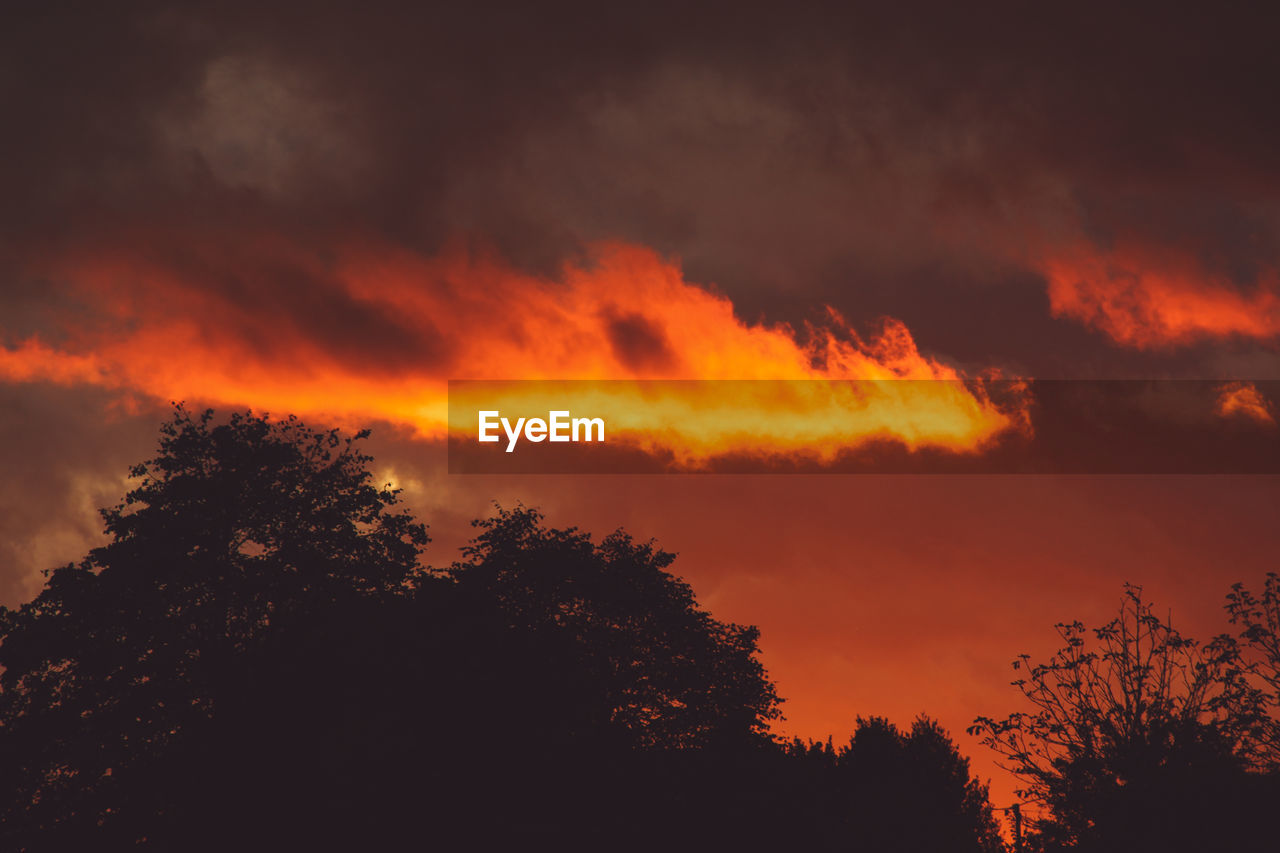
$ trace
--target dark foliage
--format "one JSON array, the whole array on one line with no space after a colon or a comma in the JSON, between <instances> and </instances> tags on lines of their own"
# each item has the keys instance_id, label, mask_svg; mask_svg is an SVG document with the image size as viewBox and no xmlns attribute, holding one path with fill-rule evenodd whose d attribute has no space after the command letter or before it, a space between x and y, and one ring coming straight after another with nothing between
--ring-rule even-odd
<instances>
[{"instance_id":1,"label":"dark foliage","mask_svg":"<svg viewBox=\"0 0 1280 853\"><path fill-rule=\"evenodd\" d=\"M952 853L992 853L1005 850L989 801L987 787L971 777L968 763L939 724L922 717L905 733L883 718L858 719L854 735L846 746L838 750L830 744L793 742L788 752L807 769L813 802L820 803L823 816L813 820L824 836L810 839L810 849L870 850L897 853L912 851L948 851Z\"/></svg>"},{"instance_id":2,"label":"dark foliage","mask_svg":"<svg viewBox=\"0 0 1280 853\"><path fill-rule=\"evenodd\" d=\"M1280 801L1277 777L1253 760L1271 725L1261 693L1253 684L1237 643L1225 636L1204 645L1182 635L1143 601L1140 588L1129 586L1118 617L1091 632L1078 622L1056 626L1066 645L1045 663L1035 664L1024 654L1013 665L1024 676L1015 681L1033 710L1013 713L1003 720L979 718L970 731L981 736L1025 782L1024 794L1043 810L1031 843L1036 849L1095 851L1188 851L1252 849L1269 834L1269 816Z\"/></svg>"},{"instance_id":3,"label":"dark foliage","mask_svg":"<svg viewBox=\"0 0 1280 853\"><path fill-rule=\"evenodd\" d=\"M6 830L68 839L101 832L122 837L150 835L140 815L170 815L188 776L158 777L166 762L208 737L224 701L238 694L248 660L277 627L340 603L388 596L412 583L426 532L406 514L393 511L395 494L371 486L365 457L335 432L314 432L292 419L277 424L240 414L215 427L208 412L196 418L180 408L162 430L159 456L130 471L140 482L119 506L102 512L111 541L79 563L53 571L37 599L2 616L0 716L4 783L22 809L8 809Z\"/></svg>"},{"instance_id":4,"label":"dark foliage","mask_svg":"<svg viewBox=\"0 0 1280 853\"><path fill-rule=\"evenodd\" d=\"M1228 644L1237 655L1246 680L1254 692L1250 698L1266 712L1258 716L1260 725L1248 743L1246 757L1255 768L1267 771L1280 771L1280 574L1268 573L1260 593L1255 595L1242 584L1235 584L1228 596L1226 608L1232 625L1239 630L1237 636L1220 638L1219 642Z\"/></svg>"},{"instance_id":5,"label":"dark foliage","mask_svg":"<svg viewBox=\"0 0 1280 853\"><path fill-rule=\"evenodd\" d=\"M440 572L419 566L426 530L398 508L395 492L374 487L355 438L243 414L221 424L179 409L163 430L158 455L132 472L139 482L121 505L103 512L110 541L77 565L57 569L35 601L0 614L0 769L0 850L115 850L621 850L768 849L934 851L990 851L995 843L985 794L945 734L925 721L903 735L881 720L862 723L852 745L840 753L783 747L767 734L780 702L759 661L755 628L722 623L698 607L690 588L667 571L673 556L619 532L597 542L579 531L548 528L534 509L501 510L484 522L463 560Z\"/></svg>"},{"instance_id":6,"label":"dark foliage","mask_svg":"<svg viewBox=\"0 0 1280 853\"><path fill-rule=\"evenodd\" d=\"M616 727L634 747L677 749L743 741L764 736L768 721L779 718L778 699L756 656L758 632L755 628L722 623L697 607L691 587L665 571L675 557L617 531L597 544L577 530L546 530L539 512L526 508L499 511L495 517L476 523L482 532L449 572L463 590L497 603L514 629L552 636L583 669L596 693L591 704L598 724Z\"/></svg>"}]
</instances>

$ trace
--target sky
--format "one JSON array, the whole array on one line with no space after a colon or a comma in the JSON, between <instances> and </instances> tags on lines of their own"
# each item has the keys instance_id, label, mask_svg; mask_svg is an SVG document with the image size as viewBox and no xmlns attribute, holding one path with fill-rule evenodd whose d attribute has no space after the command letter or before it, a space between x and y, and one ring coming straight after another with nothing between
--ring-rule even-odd
<instances>
[{"instance_id":1,"label":"sky","mask_svg":"<svg viewBox=\"0 0 1280 853\"><path fill-rule=\"evenodd\" d=\"M1280 482L1273 476L448 475L440 425L447 379L751 379L951 378L1280 380L1280 116L1273 104L1280 63L1266 9L1179 10L1167 4L739 3L342 4L273 2L14 4L0 41L0 471L0 604L29 600L48 568L80 558L102 535L94 509L120 501L129 465L150 455L169 402L298 414L317 424L372 428L377 466L433 530L427 561L445 565L494 501L542 506L551 523L604 534L619 526L680 554L674 566L716 616L760 626L764 661L786 700L785 734L847 737L856 715L935 716L950 729L1005 806L1014 784L962 730L973 718L1016 709L1010 660L1053 651L1058 620L1103 621L1118 608L1124 581L1138 583L1191 634L1222 630L1221 605L1231 582L1259 584L1275 563ZM1259 428L1274 427L1275 401L1260 399Z\"/></svg>"}]
</instances>

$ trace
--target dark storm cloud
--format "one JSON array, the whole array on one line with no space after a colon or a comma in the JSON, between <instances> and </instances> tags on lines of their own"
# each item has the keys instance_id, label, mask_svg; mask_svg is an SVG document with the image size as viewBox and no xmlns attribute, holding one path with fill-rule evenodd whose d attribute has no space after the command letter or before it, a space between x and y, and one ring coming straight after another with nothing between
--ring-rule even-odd
<instances>
[{"instance_id":1,"label":"dark storm cloud","mask_svg":"<svg viewBox=\"0 0 1280 853\"><path fill-rule=\"evenodd\" d=\"M374 2L361 4L135 4L119 7L31 4L14 15L7 39L6 99L21 131L10 138L9 176L46 210L90 200L120 214L208 200L237 185L267 204L320 205L312 216L349 218L422 240L459 225L447 200L469 200L463 223L514 242L566 200L583 207L594 192L600 211L626 199L627 168L643 165L625 143L666 142L668 149L687 147L687 171L721 156L740 166L750 158L779 178L799 165L847 180L867 167L932 169L929 202L987 209L1049 172L1074 185L1238 196L1241 202L1273 201L1277 178L1270 164L1278 129L1269 83L1278 70L1265 21L1181 12L1162 4L1122 9L1090 4L1031 9L1024 4L867 6L789 4L785 10L726 4L649 4L641 11L579 3L441 5ZM592 168L590 186L542 186L539 199L503 198L485 176L519 178L531 137L556 145L558 166L566 169L580 154L611 161L613 181ZM698 187L669 218L695 228L698 200L714 204L715 183ZM768 207L769 198L738 197L747 206ZM609 121L638 123L630 128L603 129ZM660 156L679 164L681 152L667 149ZM775 211L778 223L805 211Z\"/></svg>"}]
</instances>

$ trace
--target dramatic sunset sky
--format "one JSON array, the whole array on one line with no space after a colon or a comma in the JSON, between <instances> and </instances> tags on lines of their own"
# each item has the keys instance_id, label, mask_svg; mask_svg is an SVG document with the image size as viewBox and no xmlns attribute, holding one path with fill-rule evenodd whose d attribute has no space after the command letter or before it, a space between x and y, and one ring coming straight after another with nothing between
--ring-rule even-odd
<instances>
[{"instance_id":1,"label":"dramatic sunset sky","mask_svg":"<svg viewBox=\"0 0 1280 853\"><path fill-rule=\"evenodd\" d=\"M858 714L941 719L1006 806L1014 785L963 730L976 714L1001 715L1018 707L1009 660L1053 651L1057 620L1105 621L1131 580L1194 635L1220 630L1222 597L1235 580L1258 586L1280 543L1277 476L448 475L442 436L448 379L1133 379L1280 380L1280 61L1274 21L1227 10L1193 17L1163 4L867 4L591 3L428 4L373 2L16 3L0 36L0 604L16 605L39 590L41 570L79 558L101 535L95 508L120 500L129 464L148 457L169 401L302 415L315 425L371 426L379 475L397 483L435 537L427 559L445 565L494 501L542 506L551 522L604 534L620 525L681 555L674 566L716 616L760 626L764 659L786 702L782 733L842 740ZM1275 430L1277 402L1235 385L1221 412ZM973 451L1018 415L966 397Z\"/></svg>"}]
</instances>

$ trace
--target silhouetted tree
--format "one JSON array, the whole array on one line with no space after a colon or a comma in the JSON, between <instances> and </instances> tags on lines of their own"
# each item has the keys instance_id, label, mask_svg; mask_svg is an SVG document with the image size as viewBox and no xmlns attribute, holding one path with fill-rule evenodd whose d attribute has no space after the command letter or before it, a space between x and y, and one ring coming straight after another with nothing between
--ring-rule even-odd
<instances>
[{"instance_id":1,"label":"silhouetted tree","mask_svg":"<svg viewBox=\"0 0 1280 853\"><path fill-rule=\"evenodd\" d=\"M1003 853L1005 848L990 805L987 787L970 775L969 764L939 724L923 716L905 733L884 718L859 718L849 744L837 750L829 743L792 744L789 751L793 761L806 768L813 780L808 796L821 805L820 812L809 817L810 827L820 830L804 840L803 849L840 851L871 850L887 853L924 853L931 850L958 853Z\"/></svg>"},{"instance_id":2,"label":"silhouetted tree","mask_svg":"<svg viewBox=\"0 0 1280 853\"><path fill-rule=\"evenodd\" d=\"M395 491L374 486L356 437L241 413L222 423L178 408L162 430L158 454L132 470L137 482L120 505L102 512L110 541L77 564L54 570L35 601L0 613L0 850L34 851L151 849L193 851L462 849L609 850L780 849L987 853L1000 847L985 792L943 730L923 719L905 734L882 720L861 721L849 747L784 748L767 733L780 701L759 660L756 628L721 622L699 607L690 587L668 571L674 556L619 531L597 542L580 530L549 528L535 509L498 510L448 570L427 570L419 562L427 531L398 506Z\"/></svg>"},{"instance_id":3,"label":"silhouetted tree","mask_svg":"<svg viewBox=\"0 0 1280 853\"><path fill-rule=\"evenodd\" d=\"M712 746L730 739L764 738L769 721L779 717L778 698L757 657L757 628L724 623L697 607L691 587L666 571L675 556L617 532L596 543L576 529L548 529L538 510L522 507L512 510L499 509L494 517L476 523L482 531L448 572L464 590L478 590L497 602L514 628L557 638L578 661L597 689L595 713L599 722L618 727L636 747L669 749Z\"/></svg>"},{"instance_id":4,"label":"silhouetted tree","mask_svg":"<svg viewBox=\"0 0 1280 853\"><path fill-rule=\"evenodd\" d=\"M784 758L765 732L779 701L758 660L756 629L719 622L698 607L688 586L667 572L672 556L619 532L595 544L584 533L546 528L535 510L502 511L486 522L461 563L435 573L418 565L426 530L398 507L395 491L374 487L355 437L312 430L297 422L236 414L224 423L178 409L162 432L158 455L131 472L139 480L121 505L103 512L110 541L80 563L53 571L37 599L0 616L0 780L7 795L0 812L0 848L18 850L398 849L411 842L453 849L642 849L734 843L748 847L780 835L790 803L772 800L771 773Z\"/></svg>"},{"instance_id":5,"label":"silhouetted tree","mask_svg":"<svg viewBox=\"0 0 1280 853\"><path fill-rule=\"evenodd\" d=\"M130 471L139 481L121 505L102 511L110 543L92 551L81 563L54 570L36 600L0 614L0 773L10 798L2 816L5 837L47 849L103 849L157 836L194 779L172 766L172 759L208 738L224 701L244 679L247 656L278 628L303 614L327 611L338 603L401 596L412 587L427 532L407 514L395 510L396 492L375 487L354 438L309 429L292 418L276 422L248 414L214 426L211 411L194 417L180 406L162 431L158 455Z\"/></svg>"},{"instance_id":6,"label":"silhouetted tree","mask_svg":"<svg viewBox=\"0 0 1280 853\"><path fill-rule=\"evenodd\" d=\"M1241 583L1234 584L1228 596L1226 606L1231 624L1238 629L1238 637L1227 638L1236 644L1244 672L1257 692L1250 699L1262 705L1268 712L1261 717L1258 735L1250 741L1249 759L1257 769L1274 772L1280 771L1280 573L1267 573L1260 593L1256 596Z\"/></svg>"},{"instance_id":7,"label":"silhouetted tree","mask_svg":"<svg viewBox=\"0 0 1280 853\"><path fill-rule=\"evenodd\" d=\"M1024 654L1013 665L1027 676L1014 681L1034 710L1014 713L1002 720L980 717L969 732L980 735L1027 785L1021 793L1047 811L1038 822L1038 844L1047 849L1069 848L1092 851L1229 849L1258 835L1258 811L1246 807L1264 795L1269 782L1246 774L1247 760L1264 718L1256 692L1247 682L1234 645L1220 640L1204 645L1187 638L1155 614L1138 587L1127 586L1119 616L1089 633L1079 621L1056 626L1066 645L1045 663L1035 664Z\"/></svg>"}]
</instances>

